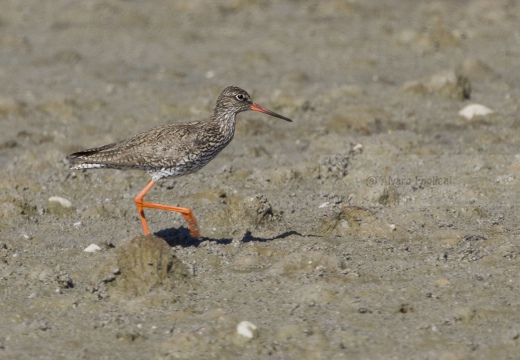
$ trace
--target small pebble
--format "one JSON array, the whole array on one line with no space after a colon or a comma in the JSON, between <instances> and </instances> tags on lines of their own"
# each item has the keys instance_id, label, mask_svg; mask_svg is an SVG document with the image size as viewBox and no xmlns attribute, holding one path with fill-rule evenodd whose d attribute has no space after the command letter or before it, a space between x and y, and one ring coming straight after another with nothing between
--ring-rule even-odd
<instances>
[{"instance_id":1,"label":"small pebble","mask_svg":"<svg viewBox=\"0 0 520 360\"><path fill-rule=\"evenodd\" d=\"M88 252L92 253L98 251L102 250L101 249L101 247L100 247L96 244L91 244L86 248L85 247L84 252Z\"/></svg>"},{"instance_id":2,"label":"small pebble","mask_svg":"<svg viewBox=\"0 0 520 360\"><path fill-rule=\"evenodd\" d=\"M360 143L357 144L351 149L355 152L361 152L363 148L363 145Z\"/></svg>"},{"instance_id":3,"label":"small pebble","mask_svg":"<svg viewBox=\"0 0 520 360\"><path fill-rule=\"evenodd\" d=\"M56 196L51 196L48 200L47 212L50 214L60 216L64 216L71 213L75 211L75 208L70 201L64 198Z\"/></svg>"},{"instance_id":4,"label":"small pebble","mask_svg":"<svg viewBox=\"0 0 520 360\"><path fill-rule=\"evenodd\" d=\"M241 321L237 326L237 332L238 334L247 338L253 338L256 332L257 326L248 321Z\"/></svg>"},{"instance_id":5,"label":"small pebble","mask_svg":"<svg viewBox=\"0 0 520 360\"><path fill-rule=\"evenodd\" d=\"M56 196L53 196L48 199L49 202L57 202L63 207L68 208L72 207L72 203L68 200L64 198Z\"/></svg>"},{"instance_id":6,"label":"small pebble","mask_svg":"<svg viewBox=\"0 0 520 360\"><path fill-rule=\"evenodd\" d=\"M469 99L471 94L471 86L468 78L454 70L445 70L426 78L405 82L401 88L404 92L413 93L423 95L435 94L442 97L459 100Z\"/></svg>"}]
</instances>

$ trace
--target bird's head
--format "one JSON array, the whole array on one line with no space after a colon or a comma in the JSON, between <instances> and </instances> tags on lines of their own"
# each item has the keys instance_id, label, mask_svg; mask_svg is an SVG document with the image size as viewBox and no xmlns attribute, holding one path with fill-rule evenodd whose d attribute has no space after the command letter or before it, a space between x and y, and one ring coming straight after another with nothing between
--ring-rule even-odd
<instances>
[{"instance_id":1,"label":"bird's head","mask_svg":"<svg viewBox=\"0 0 520 360\"><path fill-rule=\"evenodd\" d=\"M260 106L252 101L251 96L244 90L235 86L228 86L222 91L217 100L215 111L236 114L240 112L251 110L263 113L291 122L292 120Z\"/></svg>"}]
</instances>

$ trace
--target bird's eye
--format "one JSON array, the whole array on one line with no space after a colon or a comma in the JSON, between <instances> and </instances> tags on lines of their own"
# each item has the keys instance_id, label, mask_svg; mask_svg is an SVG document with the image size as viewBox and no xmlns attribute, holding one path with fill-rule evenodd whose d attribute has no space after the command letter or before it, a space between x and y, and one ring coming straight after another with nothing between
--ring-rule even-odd
<instances>
[{"instance_id":1,"label":"bird's eye","mask_svg":"<svg viewBox=\"0 0 520 360\"><path fill-rule=\"evenodd\" d=\"M239 94L235 96L236 99L240 101L242 101L246 98L245 97L243 94Z\"/></svg>"}]
</instances>

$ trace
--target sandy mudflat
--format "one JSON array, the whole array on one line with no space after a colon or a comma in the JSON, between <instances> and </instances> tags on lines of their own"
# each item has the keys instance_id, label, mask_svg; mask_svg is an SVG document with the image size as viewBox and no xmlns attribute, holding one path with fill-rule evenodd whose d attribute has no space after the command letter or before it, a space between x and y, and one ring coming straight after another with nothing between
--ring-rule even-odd
<instances>
[{"instance_id":1,"label":"sandy mudflat","mask_svg":"<svg viewBox=\"0 0 520 360\"><path fill-rule=\"evenodd\" d=\"M520 358L520 231L518 206L520 198L520 0L444 1L309 1L229 0L216 5L203 1L27 1L3 0L0 13L0 359L516 359ZM150 178L145 172L106 170L69 172L65 156L71 152L116 141L155 126L208 118L219 92L229 84L245 88L258 103L295 120L291 123L252 112L239 114L235 139L213 162L195 175L163 181L148 194L147 200L192 208L201 225L202 240L190 238L184 220L178 214L146 211L155 236L143 237L133 198ZM457 113L469 104L482 104L494 113L467 119ZM237 324L247 320L256 326L252 339L237 333ZM92 254L82 251L93 243L102 249ZM71 202L69 207L49 198L58 196Z\"/></svg>"}]
</instances>

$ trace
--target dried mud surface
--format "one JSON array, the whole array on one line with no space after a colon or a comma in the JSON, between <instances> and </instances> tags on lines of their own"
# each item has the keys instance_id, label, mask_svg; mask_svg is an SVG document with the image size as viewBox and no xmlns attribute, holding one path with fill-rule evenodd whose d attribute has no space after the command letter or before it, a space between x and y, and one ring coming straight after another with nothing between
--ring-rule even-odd
<instances>
[{"instance_id":1,"label":"dried mud surface","mask_svg":"<svg viewBox=\"0 0 520 360\"><path fill-rule=\"evenodd\" d=\"M473 1L253 1L231 0L216 4L200 1L5 1L0 17L0 359L518 359L520 340L520 239L518 218L520 153L520 72L520 2L515 0ZM164 123L190 121L208 117L218 94L228 84L246 88L258 103L295 120L291 124L256 113L240 113L234 141L210 164L195 175L162 181L148 195L147 200L192 208L200 223L203 240L191 239L182 216L158 211L146 212L154 235L143 237L133 198L149 179L147 173L110 170L69 172L65 156L71 152L112 142ZM486 105L494 113L467 119L457 113L471 103ZM236 332L242 320L255 324L251 339ZM83 252L91 243L100 246L100 252Z\"/></svg>"}]
</instances>

